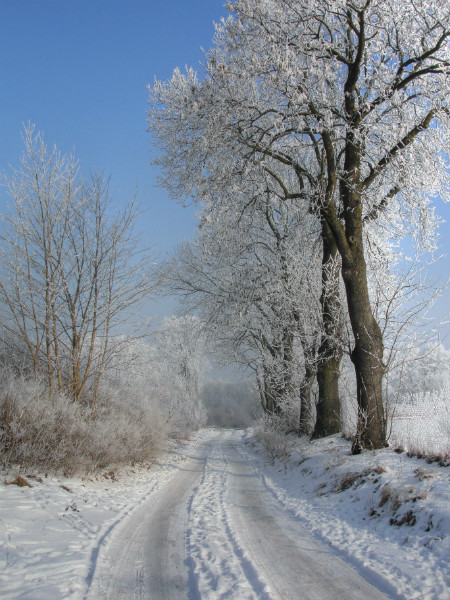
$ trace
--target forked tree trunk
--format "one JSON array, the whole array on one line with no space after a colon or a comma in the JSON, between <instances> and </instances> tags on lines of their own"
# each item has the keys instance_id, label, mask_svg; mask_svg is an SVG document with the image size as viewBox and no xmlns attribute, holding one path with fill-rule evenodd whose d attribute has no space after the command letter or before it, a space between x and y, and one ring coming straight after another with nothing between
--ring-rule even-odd
<instances>
[{"instance_id":1,"label":"forked tree trunk","mask_svg":"<svg viewBox=\"0 0 450 600\"><path fill-rule=\"evenodd\" d=\"M329 227L323 218L322 223L323 257L322 262L322 289L321 302L323 325L323 331L321 343L319 350L319 359L317 373L319 392L316 421L312 437L317 438L323 437L341 432L340 400L338 387L340 367L342 355L338 344L333 343L333 337L336 333L336 316L340 309L339 286L339 271L329 267L337 255L338 251L336 243Z\"/></svg>"}]
</instances>

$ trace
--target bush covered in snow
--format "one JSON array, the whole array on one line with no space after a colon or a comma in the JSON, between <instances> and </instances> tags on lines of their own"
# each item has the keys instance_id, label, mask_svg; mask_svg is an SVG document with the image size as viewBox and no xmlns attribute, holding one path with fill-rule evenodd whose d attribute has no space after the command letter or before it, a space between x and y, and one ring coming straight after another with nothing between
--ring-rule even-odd
<instances>
[{"instance_id":1,"label":"bush covered in snow","mask_svg":"<svg viewBox=\"0 0 450 600\"><path fill-rule=\"evenodd\" d=\"M292 448L295 443L297 436L292 435L288 430L289 422L276 415L270 415L266 413L259 419L255 423L255 440L262 445L267 456L272 464L278 459L283 461L286 468L287 462L290 456Z\"/></svg>"},{"instance_id":2,"label":"bush covered in snow","mask_svg":"<svg viewBox=\"0 0 450 600\"><path fill-rule=\"evenodd\" d=\"M150 345L140 340L123 338L117 346L122 350L103 375L96 396L96 402L77 402L66 394L51 392L46 382L37 380L29 373L25 377L18 364L3 357L3 364L0 370L0 459L4 467L12 464L24 468L34 467L44 471L72 473L87 473L115 466L148 461L159 452L169 437L183 437L206 423L206 416L201 397L202 374L205 363L200 342L191 336L195 319L172 319L164 321L163 327L155 337L155 345Z\"/></svg>"},{"instance_id":3,"label":"bush covered in snow","mask_svg":"<svg viewBox=\"0 0 450 600\"><path fill-rule=\"evenodd\" d=\"M165 437L166 429L162 416L144 408L110 398L101 400L94 414L89 407L74 402L63 394L55 394L51 397L45 384L3 372L0 391L0 454L3 467L14 465L23 468L37 468L43 472L88 473L125 464L149 461L161 448Z\"/></svg>"}]
</instances>

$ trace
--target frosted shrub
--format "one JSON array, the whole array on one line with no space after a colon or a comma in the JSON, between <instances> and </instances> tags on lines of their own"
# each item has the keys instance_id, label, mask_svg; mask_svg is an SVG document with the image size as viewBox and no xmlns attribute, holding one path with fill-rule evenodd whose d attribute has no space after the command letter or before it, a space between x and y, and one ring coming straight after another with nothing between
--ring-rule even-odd
<instances>
[{"instance_id":1,"label":"frosted shrub","mask_svg":"<svg viewBox=\"0 0 450 600\"><path fill-rule=\"evenodd\" d=\"M165 318L160 329L156 332L155 337L156 344L154 349L155 355L153 366L154 372L153 378L154 388L160 396L160 406L170 424L171 432L175 437L182 436L205 425L207 417L202 398L202 383L204 371L207 363L205 352L205 345L201 322L197 317L191 316Z\"/></svg>"},{"instance_id":2,"label":"frosted shrub","mask_svg":"<svg viewBox=\"0 0 450 600\"><path fill-rule=\"evenodd\" d=\"M392 417L391 429L389 442L391 446L398 446L414 454L435 455L450 455L450 409L449 402L450 398L448 382L439 391L420 391L408 397L406 401L396 403Z\"/></svg>"},{"instance_id":3,"label":"frosted shrub","mask_svg":"<svg viewBox=\"0 0 450 600\"><path fill-rule=\"evenodd\" d=\"M125 398L127 404L150 413L161 422L167 435L174 437L184 437L191 431L203 426L206 421L206 412L202 404L201 373L197 372L184 362L184 370L180 374L181 350L186 353L191 361L197 358L195 353L189 346L188 339L170 352L159 346L153 346L141 340L130 340L123 344L123 351L117 367L106 372L103 377L99 395L107 403L113 400L121 404ZM161 341L157 335L157 342Z\"/></svg>"},{"instance_id":4,"label":"frosted shrub","mask_svg":"<svg viewBox=\"0 0 450 600\"><path fill-rule=\"evenodd\" d=\"M148 410L109 399L108 403L101 400L94 415L89 408L74 402L63 395L54 395L51 399L45 385L20 377L3 374L0 396L0 457L4 467L15 465L21 468L37 468L43 471L62 472L67 474L95 472L101 469L150 460L161 447L165 436L164 423Z\"/></svg>"},{"instance_id":5,"label":"frosted shrub","mask_svg":"<svg viewBox=\"0 0 450 600\"><path fill-rule=\"evenodd\" d=\"M293 438L288 433L288 422L282 416L265 414L256 422L256 439L263 447L272 463L277 459L283 459L286 467L286 462L291 453L292 446L294 442Z\"/></svg>"}]
</instances>

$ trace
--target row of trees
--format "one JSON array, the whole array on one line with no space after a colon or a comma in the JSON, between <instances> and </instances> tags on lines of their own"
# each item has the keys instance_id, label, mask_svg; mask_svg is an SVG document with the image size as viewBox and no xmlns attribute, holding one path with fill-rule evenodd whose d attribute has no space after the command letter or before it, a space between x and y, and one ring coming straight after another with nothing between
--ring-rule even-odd
<instances>
[{"instance_id":1,"label":"row of trees","mask_svg":"<svg viewBox=\"0 0 450 600\"><path fill-rule=\"evenodd\" d=\"M227 4L232 15L217 26L214 47L208 54L200 77L190 68L184 75L177 69L168 82L156 82L150 90L149 127L161 150L155 162L163 168L162 183L181 201L192 198L202 206L200 231L194 245L182 247L172 271L172 287L181 291L202 314L216 338L224 342L235 357L256 370L264 408L275 415L287 411L292 398L300 397L300 428L308 428L311 388L316 379L318 388L316 436L340 431L339 371L343 352L349 346L356 379L358 419L355 447L381 448L386 442L386 415L383 399L383 380L386 370L385 336L394 301L406 286L393 270L395 243L410 234L417 251L433 249L436 225L431 198L449 196L448 150L450 73L450 8L437 0L239 0Z\"/></svg>"},{"instance_id":2,"label":"row of trees","mask_svg":"<svg viewBox=\"0 0 450 600\"><path fill-rule=\"evenodd\" d=\"M149 342L150 331L136 314L159 282L150 252L142 247L134 232L138 209L134 197L121 208L109 194L108 181L100 174L92 173L88 180L80 178L76 159L48 150L41 135L28 125L23 134L25 148L20 168L4 176L11 200L9 207L2 211L0 227L0 462L6 467L13 463L21 467L66 472L88 472L151 459L160 450L167 436L182 436L206 423L201 391L205 354L197 317L166 319Z\"/></svg>"}]
</instances>

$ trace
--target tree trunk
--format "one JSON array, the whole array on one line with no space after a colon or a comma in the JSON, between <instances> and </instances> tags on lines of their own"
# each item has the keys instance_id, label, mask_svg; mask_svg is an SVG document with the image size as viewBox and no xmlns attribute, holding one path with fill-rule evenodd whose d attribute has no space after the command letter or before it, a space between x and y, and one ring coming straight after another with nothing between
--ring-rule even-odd
<instances>
[{"instance_id":1,"label":"tree trunk","mask_svg":"<svg viewBox=\"0 0 450 600\"><path fill-rule=\"evenodd\" d=\"M321 344L319 350L319 359L317 373L317 378L319 389L316 422L312 437L317 438L323 437L341 432L340 402L338 384L342 353L339 342L334 339L339 331L340 325L336 328L336 319L338 319L341 306L339 294L339 272L333 265L338 252L336 242L326 221L322 218L322 234L323 248L322 271L322 288L321 303L323 324Z\"/></svg>"},{"instance_id":2,"label":"tree trunk","mask_svg":"<svg viewBox=\"0 0 450 600\"><path fill-rule=\"evenodd\" d=\"M341 432L340 403L338 386L339 376L340 357L336 358L330 357L319 366L317 374L317 378L319 389L319 399L316 408L316 422L312 437L315 439Z\"/></svg>"},{"instance_id":3,"label":"tree trunk","mask_svg":"<svg viewBox=\"0 0 450 600\"><path fill-rule=\"evenodd\" d=\"M308 435L310 432L312 417L312 404L313 400L311 396L311 391L314 380L316 376L316 368L307 365L304 379L301 385L300 394L301 403L300 406L299 429L299 435Z\"/></svg>"},{"instance_id":4,"label":"tree trunk","mask_svg":"<svg viewBox=\"0 0 450 600\"><path fill-rule=\"evenodd\" d=\"M344 208L345 234L345 244L342 244L342 274L346 289L348 311L355 342L351 357L355 370L357 386L358 421L356 434L352 450L356 454L363 448L380 448L386 445L386 427L382 394L382 382L385 369L383 362L383 342L381 330L373 315L369 295L367 275L367 267L364 255L363 228L363 211L360 182L360 168L362 149L359 137L354 130L354 123L356 112L356 102L353 94L347 92L346 101L346 112L351 117L347 134L344 168L348 178L341 179L340 194Z\"/></svg>"},{"instance_id":5,"label":"tree trunk","mask_svg":"<svg viewBox=\"0 0 450 600\"><path fill-rule=\"evenodd\" d=\"M264 374L264 386L263 395L264 393L263 407L266 413L271 414L280 414L280 408L278 403L277 384L273 380L270 374Z\"/></svg>"},{"instance_id":6,"label":"tree trunk","mask_svg":"<svg viewBox=\"0 0 450 600\"><path fill-rule=\"evenodd\" d=\"M350 356L354 365L357 385L358 421L357 432L354 444L353 450L356 454L363 448L380 448L386 446L386 424L382 396L382 381L385 370L383 362L383 344L381 331L372 314L368 291L365 259L362 251L354 247L352 265L344 265L342 270L347 294L348 311L356 344Z\"/></svg>"}]
</instances>

